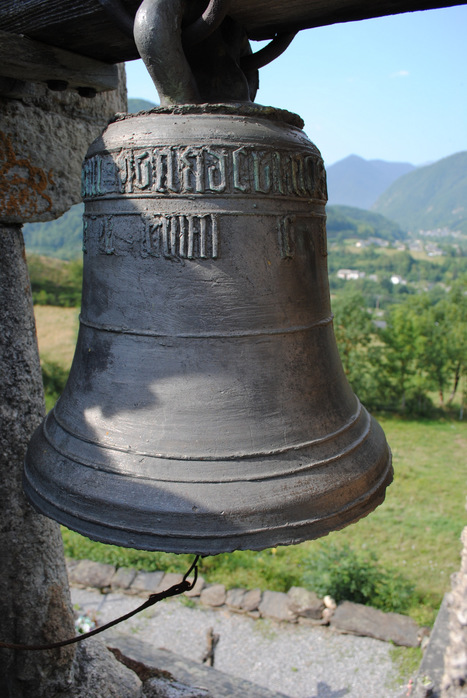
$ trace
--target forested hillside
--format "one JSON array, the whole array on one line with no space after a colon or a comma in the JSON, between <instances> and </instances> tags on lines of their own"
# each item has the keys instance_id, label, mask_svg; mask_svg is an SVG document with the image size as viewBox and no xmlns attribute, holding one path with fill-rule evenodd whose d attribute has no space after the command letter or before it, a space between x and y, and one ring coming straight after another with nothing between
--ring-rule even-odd
<instances>
[{"instance_id":1,"label":"forested hillside","mask_svg":"<svg viewBox=\"0 0 467 698\"><path fill-rule=\"evenodd\" d=\"M406 237L406 233L399 225L380 214L358 208L347 206L327 206L327 231L328 239L341 241L351 238L358 238L366 240L370 238L379 238L391 242L402 240Z\"/></svg>"},{"instance_id":2,"label":"forested hillside","mask_svg":"<svg viewBox=\"0 0 467 698\"><path fill-rule=\"evenodd\" d=\"M84 207L82 203L73 207L57 220L41 223L24 224L23 233L27 252L67 260L80 259L82 252L82 218Z\"/></svg>"},{"instance_id":3,"label":"forested hillside","mask_svg":"<svg viewBox=\"0 0 467 698\"><path fill-rule=\"evenodd\" d=\"M433 164L415 170L396 180L381 196L372 208L377 212L397 222L404 228L416 234L421 230L428 231L445 228L450 231L459 231L467 235L467 150L443 159Z\"/></svg>"}]
</instances>

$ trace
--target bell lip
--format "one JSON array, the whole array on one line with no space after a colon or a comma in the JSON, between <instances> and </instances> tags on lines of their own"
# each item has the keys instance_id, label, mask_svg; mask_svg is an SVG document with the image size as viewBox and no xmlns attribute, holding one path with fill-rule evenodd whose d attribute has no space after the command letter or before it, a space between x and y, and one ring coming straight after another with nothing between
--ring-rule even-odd
<instances>
[{"instance_id":1,"label":"bell lip","mask_svg":"<svg viewBox=\"0 0 467 698\"><path fill-rule=\"evenodd\" d=\"M348 462L341 467L341 481L333 491L318 495L313 500L313 489L317 489L312 476L306 477L303 485L310 494L311 503L304 506L302 492L287 501L286 509L289 520L279 519L271 513L271 518L260 519L264 525L259 528L257 512L252 509L249 514L250 521L242 521L240 508L226 520L222 516L223 512L206 510L193 514L193 501L186 501L186 493L169 492L172 499L185 495L180 500L182 508L175 512L171 523L172 511L159 510L137 512L136 524L129 515L128 520L134 527L130 530L122 515L122 502L116 499L113 505L116 511L106 521L98 520L103 503L112 508L112 489L106 481L109 474L96 471L93 491L81 497L72 491L68 491L64 480L52 483L54 491L60 493L56 503L52 501L54 492L40 490L40 480L29 466L27 453L23 483L24 489L33 506L40 512L87 537L105 543L144 550L210 555L247 549L258 550L279 545L291 545L325 536L333 530L338 530L366 516L384 501L386 488L393 480L391 451L377 422L371 418L374 429L372 444L364 447L370 449L360 457L372 462L364 473L357 476L353 500L346 501L346 489L355 485L345 481ZM50 461L51 446L37 441L41 436L40 426L33 438L33 450L39 448L48 452ZM308 518L294 521L290 514L298 506L305 507ZM216 496L225 496L223 483L212 489L213 501L217 501ZM159 515L160 532L148 530L148 522L158 520ZM278 491L285 490L285 482L280 481L274 493L277 502ZM335 507L320 511L329 504L330 498ZM242 504L245 509L249 495L248 491ZM90 510L83 514L83 502ZM66 459L60 458L62 467ZM244 482L246 489L252 484Z\"/></svg>"},{"instance_id":2,"label":"bell lip","mask_svg":"<svg viewBox=\"0 0 467 698\"><path fill-rule=\"evenodd\" d=\"M323 537L334 531L340 530L366 517L384 502L387 488L393 481L393 472L391 452L388 446L388 466L384 476L373 491L348 505L344 512L340 511L325 518L276 527L266 527L263 531L244 532L240 531L232 534L206 536L202 538L188 537L188 532L193 532L193 527L177 535L143 534L100 524L67 514L42 497L33 489L28 480L24 477L23 484L24 490L30 502L38 512L51 518L60 524L96 542L152 552L165 552L177 554L214 555L242 550L258 551L278 546L294 545Z\"/></svg>"}]
</instances>

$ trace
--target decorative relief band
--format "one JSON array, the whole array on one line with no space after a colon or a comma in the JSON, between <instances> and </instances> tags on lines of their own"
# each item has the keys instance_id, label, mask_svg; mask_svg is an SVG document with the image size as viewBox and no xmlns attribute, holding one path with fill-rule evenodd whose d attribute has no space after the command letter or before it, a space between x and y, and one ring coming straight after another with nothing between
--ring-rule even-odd
<instances>
[{"instance_id":1,"label":"decorative relief band","mask_svg":"<svg viewBox=\"0 0 467 698\"><path fill-rule=\"evenodd\" d=\"M278 241L280 253L282 259L294 259L296 252L296 246L297 238L304 235L308 229L308 218L302 218L296 215L277 216L277 225ZM318 227L317 244L318 251L322 257L327 257L327 245L326 222L324 217L317 220L316 224Z\"/></svg>"},{"instance_id":2,"label":"decorative relief band","mask_svg":"<svg viewBox=\"0 0 467 698\"><path fill-rule=\"evenodd\" d=\"M316 154L300 151L282 151L267 149L259 150L249 146L234 148L230 146L196 146L182 147L168 146L136 150L123 150L114 159L109 155L95 155L84 162L82 176L82 196L90 198L112 194L149 194L166 196L198 194L265 194L311 198L325 201L327 197L325 172L323 162Z\"/></svg>"},{"instance_id":3,"label":"decorative relief band","mask_svg":"<svg viewBox=\"0 0 467 698\"><path fill-rule=\"evenodd\" d=\"M198 259L217 258L219 249L219 237L217 216L210 214L206 215L155 215L145 220L145 236L142 242L141 253L142 257L151 256L156 257Z\"/></svg>"},{"instance_id":4,"label":"decorative relief band","mask_svg":"<svg viewBox=\"0 0 467 698\"><path fill-rule=\"evenodd\" d=\"M172 259L216 259L220 256L221 232L221 215L212 213L190 214L164 214L138 213L122 215L114 214L95 214L85 213L83 229L83 252L88 253L90 239L94 241L93 247L98 254L124 256L130 254L145 258L150 257ZM300 240L307 239L310 246L318 251L324 258L327 254L325 217L313 216L311 224L310 216L269 214L271 221L271 232L277 230L277 247L279 255L283 260L292 259L296 256L297 243L301 246Z\"/></svg>"},{"instance_id":5,"label":"decorative relief band","mask_svg":"<svg viewBox=\"0 0 467 698\"><path fill-rule=\"evenodd\" d=\"M98 254L125 256L130 253L143 257L164 257L168 259L182 258L193 259L216 259L219 254L219 233L218 218L215 214L195 215L142 215L137 214L124 216L114 215L93 215L85 214L84 219L83 251L88 252L90 237L97 241Z\"/></svg>"},{"instance_id":6,"label":"decorative relief band","mask_svg":"<svg viewBox=\"0 0 467 698\"><path fill-rule=\"evenodd\" d=\"M292 215L281 217L278 218L278 237L280 253L282 259L292 259L295 255L295 224L296 216Z\"/></svg>"}]
</instances>

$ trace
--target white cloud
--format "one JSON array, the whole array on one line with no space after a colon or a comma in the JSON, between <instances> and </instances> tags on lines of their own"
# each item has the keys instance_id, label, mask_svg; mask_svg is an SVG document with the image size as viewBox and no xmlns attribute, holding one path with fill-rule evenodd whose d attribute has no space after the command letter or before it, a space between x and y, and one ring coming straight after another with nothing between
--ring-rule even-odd
<instances>
[{"instance_id":1,"label":"white cloud","mask_svg":"<svg viewBox=\"0 0 467 698\"><path fill-rule=\"evenodd\" d=\"M408 77L409 75L409 71L407 70L400 70L395 72L390 75L391 78L401 78Z\"/></svg>"}]
</instances>

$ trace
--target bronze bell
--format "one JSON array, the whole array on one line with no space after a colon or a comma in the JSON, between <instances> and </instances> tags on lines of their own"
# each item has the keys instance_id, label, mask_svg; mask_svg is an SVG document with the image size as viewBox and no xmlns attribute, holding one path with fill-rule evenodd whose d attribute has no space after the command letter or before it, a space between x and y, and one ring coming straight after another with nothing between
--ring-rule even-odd
<instances>
[{"instance_id":1,"label":"bronze bell","mask_svg":"<svg viewBox=\"0 0 467 698\"><path fill-rule=\"evenodd\" d=\"M361 518L382 502L392 475L390 452L381 429L352 392L343 372L333 332L327 274L325 213L326 183L322 157L301 129L297 116L257 105L171 107L117 119L90 148L83 167L84 227L84 277L80 332L70 376L63 395L33 436L26 458L25 489L32 502L43 513L91 538L134 548L212 554L239 549L257 549L319 537Z\"/></svg>"}]
</instances>

